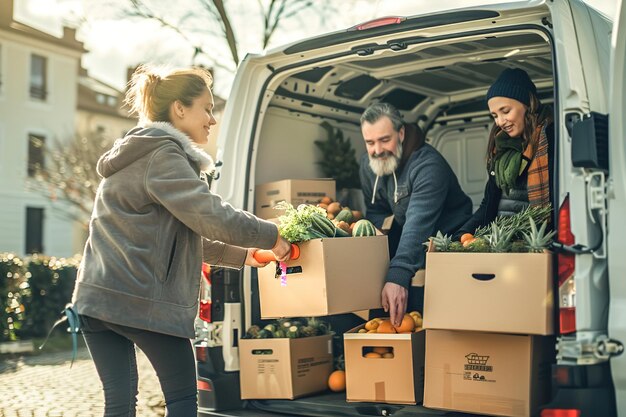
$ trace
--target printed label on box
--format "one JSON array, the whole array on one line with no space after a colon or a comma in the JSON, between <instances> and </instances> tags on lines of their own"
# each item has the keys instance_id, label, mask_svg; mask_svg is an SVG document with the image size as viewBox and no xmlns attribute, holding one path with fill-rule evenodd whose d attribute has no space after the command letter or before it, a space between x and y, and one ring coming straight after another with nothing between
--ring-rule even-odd
<instances>
[{"instance_id":1,"label":"printed label on box","mask_svg":"<svg viewBox=\"0 0 626 417\"><path fill-rule=\"evenodd\" d=\"M306 358L301 358L298 360L296 372L296 377L304 377L313 370L314 367L330 363L330 361L326 359L315 361L315 357L308 357Z\"/></svg>"},{"instance_id":2,"label":"printed label on box","mask_svg":"<svg viewBox=\"0 0 626 417\"><path fill-rule=\"evenodd\" d=\"M487 355L480 355L473 352L465 355L466 362L464 365L464 370L463 379L480 382L496 382L496 379L488 379L488 375L483 374L493 372L493 366L488 364L489 356Z\"/></svg>"}]
</instances>

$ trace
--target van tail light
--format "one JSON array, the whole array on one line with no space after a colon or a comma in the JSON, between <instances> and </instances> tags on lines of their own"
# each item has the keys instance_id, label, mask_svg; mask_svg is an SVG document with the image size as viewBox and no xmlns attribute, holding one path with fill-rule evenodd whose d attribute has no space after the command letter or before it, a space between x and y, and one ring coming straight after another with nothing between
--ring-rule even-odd
<instances>
[{"instance_id":1,"label":"van tail light","mask_svg":"<svg viewBox=\"0 0 626 417\"><path fill-rule=\"evenodd\" d=\"M581 411L577 409L545 409L541 411L541 417L581 417Z\"/></svg>"},{"instance_id":2,"label":"van tail light","mask_svg":"<svg viewBox=\"0 0 626 417\"><path fill-rule=\"evenodd\" d=\"M202 276L206 283L206 290L203 290L201 295L199 311L199 318L204 321L210 323L212 322L211 313L211 307L212 307L210 294L211 286L211 269L209 264L203 263L202 266Z\"/></svg>"},{"instance_id":3,"label":"van tail light","mask_svg":"<svg viewBox=\"0 0 626 417\"><path fill-rule=\"evenodd\" d=\"M348 29L348 31L365 30L383 26L402 23L407 18L403 17L395 17L384 17L365 22L352 27Z\"/></svg>"},{"instance_id":4,"label":"van tail light","mask_svg":"<svg viewBox=\"0 0 626 417\"><path fill-rule=\"evenodd\" d=\"M211 269L210 265L206 263L202 263L202 274L203 278L207 281L209 285L211 284L210 275Z\"/></svg>"},{"instance_id":5,"label":"van tail light","mask_svg":"<svg viewBox=\"0 0 626 417\"><path fill-rule=\"evenodd\" d=\"M560 334L568 334L576 331L576 323L575 284L574 280L575 264L575 255L571 253L560 253L557 255L558 263L558 274L559 312ZM570 210L569 196L567 196L559 209L558 218L558 241L565 245L570 246L575 243L575 238L571 231Z\"/></svg>"},{"instance_id":6,"label":"van tail light","mask_svg":"<svg viewBox=\"0 0 626 417\"><path fill-rule=\"evenodd\" d=\"M201 362L207 362L208 358L208 347L204 344L200 344L195 346L196 356L196 361Z\"/></svg>"},{"instance_id":7,"label":"van tail light","mask_svg":"<svg viewBox=\"0 0 626 417\"><path fill-rule=\"evenodd\" d=\"M199 317L202 320L206 322L210 323L212 322L211 315L211 301L209 300L200 300Z\"/></svg>"},{"instance_id":8,"label":"van tail light","mask_svg":"<svg viewBox=\"0 0 626 417\"><path fill-rule=\"evenodd\" d=\"M197 389L203 391L212 391L212 387L210 383L206 381L201 380L197 380Z\"/></svg>"}]
</instances>

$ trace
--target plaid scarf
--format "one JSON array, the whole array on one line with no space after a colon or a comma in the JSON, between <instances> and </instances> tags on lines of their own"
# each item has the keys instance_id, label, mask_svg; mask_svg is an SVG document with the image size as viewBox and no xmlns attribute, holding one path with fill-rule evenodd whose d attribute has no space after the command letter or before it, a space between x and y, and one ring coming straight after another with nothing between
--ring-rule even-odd
<instances>
[{"instance_id":1,"label":"plaid scarf","mask_svg":"<svg viewBox=\"0 0 626 417\"><path fill-rule=\"evenodd\" d=\"M548 143L546 128L552 121L552 109L548 106L543 106L538 117L538 125L533 134L533 141L537 147L527 146L522 153L522 140L518 138L511 138L504 131L500 131L495 137L494 158L491 170L495 172L496 183L499 188L507 193L514 185L517 178L528 166L527 189L530 206L544 207L550 204L549 180Z\"/></svg>"},{"instance_id":2,"label":"plaid scarf","mask_svg":"<svg viewBox=\"0 0 626 417\"><path fill-rule=\"evenodd\" d=\"M546 132L546 128L551 120L548 117L536 128L534 135L538 135L537 146L533 156L533 150L531 146L527 147L523 154L524 158L531 161L528 171L527 184L529 202L531 207L544 207L550 205L550 194L549 189L550 183L548 161L548 140Z\"/></svg>"}]
</instances>

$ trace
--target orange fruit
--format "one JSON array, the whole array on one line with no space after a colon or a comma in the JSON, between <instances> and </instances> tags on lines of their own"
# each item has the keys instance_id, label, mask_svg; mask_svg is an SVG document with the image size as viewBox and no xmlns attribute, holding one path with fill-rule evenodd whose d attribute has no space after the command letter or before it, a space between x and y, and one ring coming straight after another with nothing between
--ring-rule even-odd
<instances>
[{"instance_id":1,"label":"orange fruit","mask_svg":"<svg viewBox=\"0 0 626 417\"><path fill-rule=\"evenodd\" d=\"M465 243L465 241L469 240L474 238L473 234L469 233L466 233L461 236L460 241L461 243Z\"/></svg>"},{"instance_id":2,"label":"orange fruit","mask_svg":"<svg viewBox=\"0 0 626 417\"><path fill-rule=\"evenodd\" d=\"M362 357L369 358L380 358L383 356L379 353L375 352L368 352Z\"/></svg>"},{"instance_id":3,"label":"orange fruit","mask_svg":"<svg viewBox=\"0 0 626 417\"><path fill-rule=\"evenodd\" d=\"M346 378L345 371L341 370L334 370L330 375L328 379L328 385L331 391L338 392L344 391L346 387Z\"/></svg>"},{"instance_id":4,"label":"orange fruit","mask_svg":"<svg viewBox=\"0 0 626 417\"><path fill-rule=\"evenodd\" d=\"M395 330L399 333L406 332L411 332L415 327L416 323L413 318L410 314L405 314L400 325L398 326L394 326Z\"/></svg>"},{"instance_id":5,"label":"orange fruit","mask_svg":"<svg viewBox=\"0 0 626 417\"><path fill-rule=\"evenodd\" d=\"M383 355L391 351L391 349L392 348L388 347L376 346L378 347L373 347L373 352Z\"/></svg>"},{"instance_id":6,"label":"orange fruit","mask_svg":"<svg viewBox=\"0 0 626 417\"><path fill-rule=\"evenodd\" d=\"M415 327L416 329L422 327L423 322L422 315L417 311L413 311L408 314L412 317L412 318L415 324Z\"/></svg>"},{"instance_id":7,"label":"orange fruit","mask_svg":"<svg viewBox=\"0 0 626 417\"><path fill-rule=\"evenodd\" d=\"M371 320L367 322L364 327L367 330L375 330L378 328L379 324L380 323L376 320Z\"/></svg>"},{"instance_id":8,"label":"orange fruit","mask_svg":"<svg viewBox=\"0 0 626 417\"><path fill-rule=\"evenodd\" d=\"M339 202L333 202L327 205L327 212L333 215L334 216L338 214L341 210L342 207L341 206Z\"/></svg>"},{"instance_id":9,"label":"orange fruit","mask_svg":"<svg viewBox=\"0 0 626 417\"><path fill-rule=\"evenodd\" d=\"M462 244L463 247L467 247L472 243L476 241L477 239L472 237L472 238L465 240Z\"/></svg>"},{"instance_id":10,"label":"orange fruit","mask_svg":"<svg viewBox=\"0 0 626 417\"><path fill-rule=\"evenodd\" d=\"M321 205L322 204L323 204L327 205L333 202L333 201L330 197L326 196L320 200Z\"/></svg>"},{"instance_id":11,"label":"orange fruit","mask_svg":"<svg viewBox=\"0 0 626 417\"><path fill-rule=\"evenodd\" d=\"M377 333L396 333L396 330L390 321L391 320L383 320L379 325L377 329Z\"/></svg>"}]
</instances>

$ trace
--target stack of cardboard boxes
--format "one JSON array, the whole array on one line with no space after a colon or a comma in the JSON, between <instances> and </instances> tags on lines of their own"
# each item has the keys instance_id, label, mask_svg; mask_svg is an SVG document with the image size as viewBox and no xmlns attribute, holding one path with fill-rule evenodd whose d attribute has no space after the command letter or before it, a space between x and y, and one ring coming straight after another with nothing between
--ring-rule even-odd
<instances>
[{"instance_id":1,"label":"stack of cardboard boxes","mask_svg":"<svg viewBox=\"0 0 626 417\"><path fill-rule=\"evenodd\" d=\"M513 417L528 417L535 414L539 405L545 402L549 393L551 361L554 357L553 313L552 253L440 253L431 251L427 253L424 314L424 326L426 333L425 379L424 406L434 408Z\"/></svg>"},{"instance_id":2,"label":"stack of cardboard boxes","mask_svg":"<svg viewBox=\"0 0 626 417\"><path fill-rule=\"evenodd\" d=\"M300 257L285 263L285 276L281 278L282 271L276 261L258 270L261 318L265 319L297 317L313 317L352 312L380 307L380 295L389 260L387 236L316 239L298 244L300 248ZM331 335L294 339L242 339L239 348L242 398L280 398L291 399L327 389L327 377L333 371L333 360ZM324 196L335 197L335 183L331 180L286 180L257 187L257 212L268 217L276 217L276 211L271 208L277 201L286 201L296 206L303 203L315 204Z\"/></svg>"},{"instance_id":3,"label":"stack of cardboard boxes","mask_svg":"<svg viewBox=\"0 0 626 417\"><path fill-rule=\"evenodd\" d=\"M347 401L417 404L423 401L424 406L439 409L514 417L530 417L547 398L549 391L551 361L554 357L554 329L552 253L437 253L431 249L427 255L424 314L424 331L406 334L360 333L361 325L344 334L347 392ZM284 276L276 262L259 269L259 289L262 319L330 315L379 308L381 292L389 261L386 235L369 237L316 239L300 244L300 258L287 262ZM294 398L325 390L327 378L333 368L331 335L295 339L245 339L240 342L240 354L242 398ZM274 218L281 214L271 208L279 201L316 204L323 196L335 197L335 183L331 180L285 180L260 186L257 190L256 210L262 217ZM370 353L381 351L391 353L382 357L372 358Z\"/></svg>"}]
</instances>

